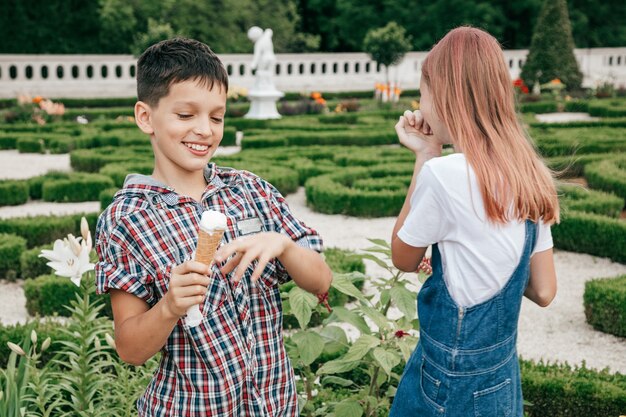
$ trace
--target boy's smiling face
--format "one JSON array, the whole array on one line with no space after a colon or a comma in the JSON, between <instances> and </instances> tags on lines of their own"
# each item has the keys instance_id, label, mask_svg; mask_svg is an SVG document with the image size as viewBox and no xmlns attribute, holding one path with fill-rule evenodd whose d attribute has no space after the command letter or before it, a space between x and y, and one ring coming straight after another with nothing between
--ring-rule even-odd
<instances>
[{"instance_id":1,"label":"boy's smiling face","mask_svg":"<svg viewBox=\"0 0 626 417\"><path fill-rule=\"evenodd\" d=\"M196 80L187 80L174 83L170 86L168 95L161 98L155 108L140 101L136 106L136 119L141 130L150 135L155 155L155 171L168 176L172 175L183 176L202 171L215 152L223 137L224 117L226 106L226 89L215 82L212 88Z\"/></svg>"}]
</instances>

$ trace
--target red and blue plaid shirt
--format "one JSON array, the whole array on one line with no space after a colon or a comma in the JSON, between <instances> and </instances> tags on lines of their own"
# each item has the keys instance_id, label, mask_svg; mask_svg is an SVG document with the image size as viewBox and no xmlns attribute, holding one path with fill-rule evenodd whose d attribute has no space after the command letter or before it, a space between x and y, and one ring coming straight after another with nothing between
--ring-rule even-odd
<instances>
[{"instance_id":1,"label":"red and blue plaid shirt","mask_svg":"<svg viewBox=\"0 0 626 417\"><path fill-rule=\"evenodd\" d=\"M298 416L297 395L293 371L283 343L281 300L278 285L290 279L281 263L275 258L266 268L255 286L249 280L254 264L249 268L240 283L236 285L215 266L202 308L204 319L198 327L190 328L180 319L163 347L160 364L146 391L137 402L139 416ZM113 203L100 215L96 235L96 247L99 258L96 268L97 293L104 293L111 289L119 289L137 296L152 306L162 298L167 291L172 267L192 257L196 244L199 221L203 210L217 210L227 215L228 225L223 241L229 242L247 232L256 232L241 224L262 226L262 230L285 233L302 246L322 252L322 241L318 234L293 217L282 195L270 184L249 172L217 167L211 162L204 171L207 184L201 202L176 194L174 190L146 176L130 175L123 189L116 194Z\"/></svg>"}]
</instances>

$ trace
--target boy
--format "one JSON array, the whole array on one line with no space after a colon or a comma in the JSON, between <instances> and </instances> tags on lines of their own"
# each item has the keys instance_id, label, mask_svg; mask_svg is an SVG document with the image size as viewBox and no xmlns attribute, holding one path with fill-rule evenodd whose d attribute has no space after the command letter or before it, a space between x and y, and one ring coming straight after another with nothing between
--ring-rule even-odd
<instances>
[{"instance_id":1,"label":"boy","mask_svg":"<svg viewBox=\"0 0 626 417\"><path fill-rule=\"evenodd\" d=\"M298 410L293 371L283 345L281 305L278 285L292 278L303 289L318 294L327 292L332 278L330 270L321 257L322 243L317 233L294 218L280 193L271 185L251 173L218 167L208 162L222 139L228 80L225 69L217 57L205 44L192 40L179 38L161 42L148 48L139 59L137 77L138 101L135 106L136 124L149 136L156 160L152 176L130 175L98 222L96 244L99 260L95 270L98 293L110 292L115 324L115 337L118 354L126 362L139 365L161 351L160 364L146 391L137 403L140 416L297 416ZM203 210L218 210L227 216L228 224L224 237L225 245L216 252L214 269L190 260L196 244L198 224ZM184 316L187 308L199 303L204 319L197 327L186 326Z\"/></svg>"}]
</instances>

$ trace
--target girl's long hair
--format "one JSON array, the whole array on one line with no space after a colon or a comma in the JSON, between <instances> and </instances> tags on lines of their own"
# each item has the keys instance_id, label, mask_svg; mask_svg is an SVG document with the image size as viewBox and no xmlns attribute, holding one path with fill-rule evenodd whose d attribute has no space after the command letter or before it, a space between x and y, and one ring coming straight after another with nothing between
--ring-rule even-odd
<instances>
[{"instance_id":1,"label":"girl's long hair","mask_svg":"<svg viewBox=\"0 0 626 417\"><path fill-rule=\"evenodd\" d=\"M439 118L448 129L454 143L463 153L476 174L488 219L494 223L505 223L513 219L538 221L541 217L545 223L559 222L559 204L553 176L537 153L516 115L513 85L504 58L502 49L496 39L484 31L470 27L459 27L449 32L429 53L422 66L422 76L431 92L434 108Z\"/></svg>"}]
</instances>

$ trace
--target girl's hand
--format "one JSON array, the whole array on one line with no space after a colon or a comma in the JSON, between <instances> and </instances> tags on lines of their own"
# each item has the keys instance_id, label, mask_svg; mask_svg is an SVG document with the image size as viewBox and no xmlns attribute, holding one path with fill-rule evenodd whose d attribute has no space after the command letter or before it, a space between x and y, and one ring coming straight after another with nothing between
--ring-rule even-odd
<instances>
[{"instance_id":1,"label":"girl's hand","mask_svg":"<svg viewBox=\"0 0 626 417\"><path fill-rule=\"evenodd\" d=\"M177 317L181 317L185 315L188 308L194 305L199 304L204 300L209 282L210 267L202 263L190 260L176 266L172 269L168 291L164 297L166 307L170 314Z\"/></svg>"},{"instance_id":2,"label":"girl's hand","mask_svg":"<svg viewBox=\"0 0 626 417\"><path fill-rule=\"evenodd\" d=\"M270 260L278 257L283 254L293 241L287 236L276 232L263 232L252 236L239 238L221 247L216 253L214 258L216 263L220 263L227 259L232 255L236 255L228 261L221 269L225 275L236 269L233 280L238 283L247 269L254 260L258 261L251 277L251 282L256 282Z\"/></svg>"},{"instance_id":3,"label":"girl's hand","mask_svg":"<svg viewBox=\"0 0 626 417\"><path fill-rule=\"evenodd\" d=\"M412 112L408 110L401 117L395 127L400 143L412 151L417 154L427 154L434 157L441 155L442 148L441 144L437 142L433 136L432 130L423 118L419 110Z\"/></svg>"}]
</instances>

